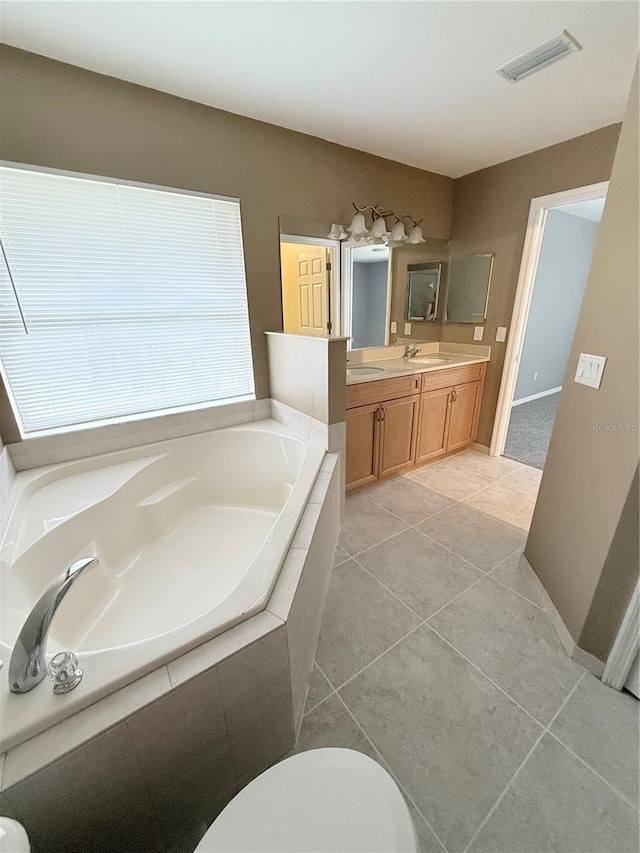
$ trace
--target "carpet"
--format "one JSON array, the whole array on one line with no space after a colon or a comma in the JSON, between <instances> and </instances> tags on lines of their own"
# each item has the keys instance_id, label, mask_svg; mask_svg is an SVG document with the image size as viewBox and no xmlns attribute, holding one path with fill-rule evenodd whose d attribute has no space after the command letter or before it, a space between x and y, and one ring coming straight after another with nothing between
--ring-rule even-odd
<instances>
[{"instance_id":1,"label":"carpet","mask_svg":"<svg viewBox=\"0 0 640 853\"><path fill-rule=\"evenodd\" d=\"M506 457L543 470L560 397L560 392L554 394L516 406L512 408L504 453Z\"/></svg>"}]
</instances>

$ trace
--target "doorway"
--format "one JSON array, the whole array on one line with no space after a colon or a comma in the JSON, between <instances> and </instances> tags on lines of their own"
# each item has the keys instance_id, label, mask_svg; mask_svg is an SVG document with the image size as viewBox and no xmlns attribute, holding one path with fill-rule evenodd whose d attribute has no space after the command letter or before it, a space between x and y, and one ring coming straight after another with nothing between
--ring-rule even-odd
<instances>
[{"instance_id":1,"label":"doorway","mask_svg":"<svg viewBox=\"0 0 640 853\"><path fill-rule=\"evenodd\" d=\"M336 314L339 304L339 244L335 241L316 238L282 235L280 244L283 321L284 332L317 336L325 336L339 333L339 322Z\"/></svg>"},{"instance_id":2,"label":"doorway","mask_svg":"<svg viewBox=\"0 0 640 853\"><path fill-rule=\"evenodd\" d=\"M518 287L490 451L492 455L501 455L543 470L590 266L594 247L608 186L607 182L532 200Z\"/></svg>"}]
</instances>

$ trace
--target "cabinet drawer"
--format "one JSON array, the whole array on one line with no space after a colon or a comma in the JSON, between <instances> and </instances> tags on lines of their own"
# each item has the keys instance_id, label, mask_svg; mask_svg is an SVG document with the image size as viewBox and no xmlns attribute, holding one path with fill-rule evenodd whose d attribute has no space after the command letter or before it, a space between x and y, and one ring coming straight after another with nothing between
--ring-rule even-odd
<instances>
[{"instance_id":1,"label":"cabinet drawer","mask_svg":"<svg viewBox=\"0 0 640 853\"><path fill-rule=\"evenodd\" d=\"M448 368L430 372L423 373L421 389L422 392L463 384L480 380L484 374L486 363L482 362L483 363L468 365L461 367Z\"/></svg>"},{"instance_id":2,"label":"cabinet drawer","mask_svg":"<svg viewBox=\"0 0 640 853\"><path fill-rule=\"evenodd\" d=\"M416 374L363 383L348 385L346 391L346 408L348 409L368 404L409 396L420 391L420 375Z\"/></svg>"}]
</instances>

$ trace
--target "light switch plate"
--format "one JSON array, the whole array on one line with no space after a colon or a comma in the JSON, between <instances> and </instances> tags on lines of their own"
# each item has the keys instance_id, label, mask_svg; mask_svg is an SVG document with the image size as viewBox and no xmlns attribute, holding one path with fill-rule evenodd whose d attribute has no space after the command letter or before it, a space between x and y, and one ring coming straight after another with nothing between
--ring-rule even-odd
<instances>
[{"instance_id":1,"label":"light switch plate","mask_svg":"<svg viewBox=\"0 0 640 853\"><path fill-rule=\"evenodd\" d=\"M392 334L397 333L397 323L396 321L392 321L390 324L390 331Z\"/></svg>"},{"instance_id":2,"label":"light switch plate","mask_svg":"<svg viewBox=\"0 0 640 853\"><path fill-rule=\"evenodd\" d=\"M473 340L476 341L482 341L483 338L484 328L483 326L476 326L475 328L474 326Z\"/></svg>"},{"instance_id":3,"label":"light switch plate","mask_svg":"<svg viewBox=\"0 0 640 853\"><path fill-rule=\"evenodd\" d=\"M597 355L581 353L579 357L577 368L574 381L599 390L606 361L606 357Z\"/></svg>"},{"instance_id":4,"label":"light switch plate","mask_svg":"<svg viewBox=\"0 0 640 853\"><path fill-rule=\"evenodd\" d=\"M405 323L404 326L404 334L407 335L411 335L411 323Z\"/></svg>"},{"instance_id":5,"label":"light switch plate","mask_svg":"<svg viewBox=\"0 0 640 853\"><path fill-rule=\"evenodd\" d=\"M496 333L496 342L504 342L506 339L507 327L498 327Z\"/></svg>"}]
</instances>

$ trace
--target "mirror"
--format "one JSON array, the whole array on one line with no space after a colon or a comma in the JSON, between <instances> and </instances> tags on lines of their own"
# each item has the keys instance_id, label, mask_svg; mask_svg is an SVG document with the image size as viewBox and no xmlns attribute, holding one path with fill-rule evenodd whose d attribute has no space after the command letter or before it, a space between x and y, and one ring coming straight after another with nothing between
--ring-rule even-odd
<instances>
[{"instance_id":1,"label":"mirror","mask_svg":"<svg viewBox=\"0 0 640 853\"><path fill-rule=\"evenodd\" d=\"M389 285L390 281L389 271L391 250L387 246L369 245L353 245L345 244L344 260L345 282L344 295L345 321L344 334L351 338L350 347L354 349L385 346L388 342Z\"/></svg>"},{"instance_id":2,"label":"mirror","mask_svg":"<svg viewBox=\"0 0 640 853\"><path fill-rule=\"evenodd\" d=\"M450 258L449 267L445 318L445 322L452 323L481 323L485 320L488 301L490 283L494 254L479 254L467 256Z\"/></svg>"},{"instance_id":3,"label":"mirror","mask_svg":"<svg viewBox=\"0 0 640 853\"><path fill-rule=\"evenodd\" d=\"M408 272L407 291L407 306L405 316L408 321L419 321L436 322L438 311L439 288L442 264L438 262L427 262L419 264L409 264L407 268Z\"/></svg>"}]
</instances>

